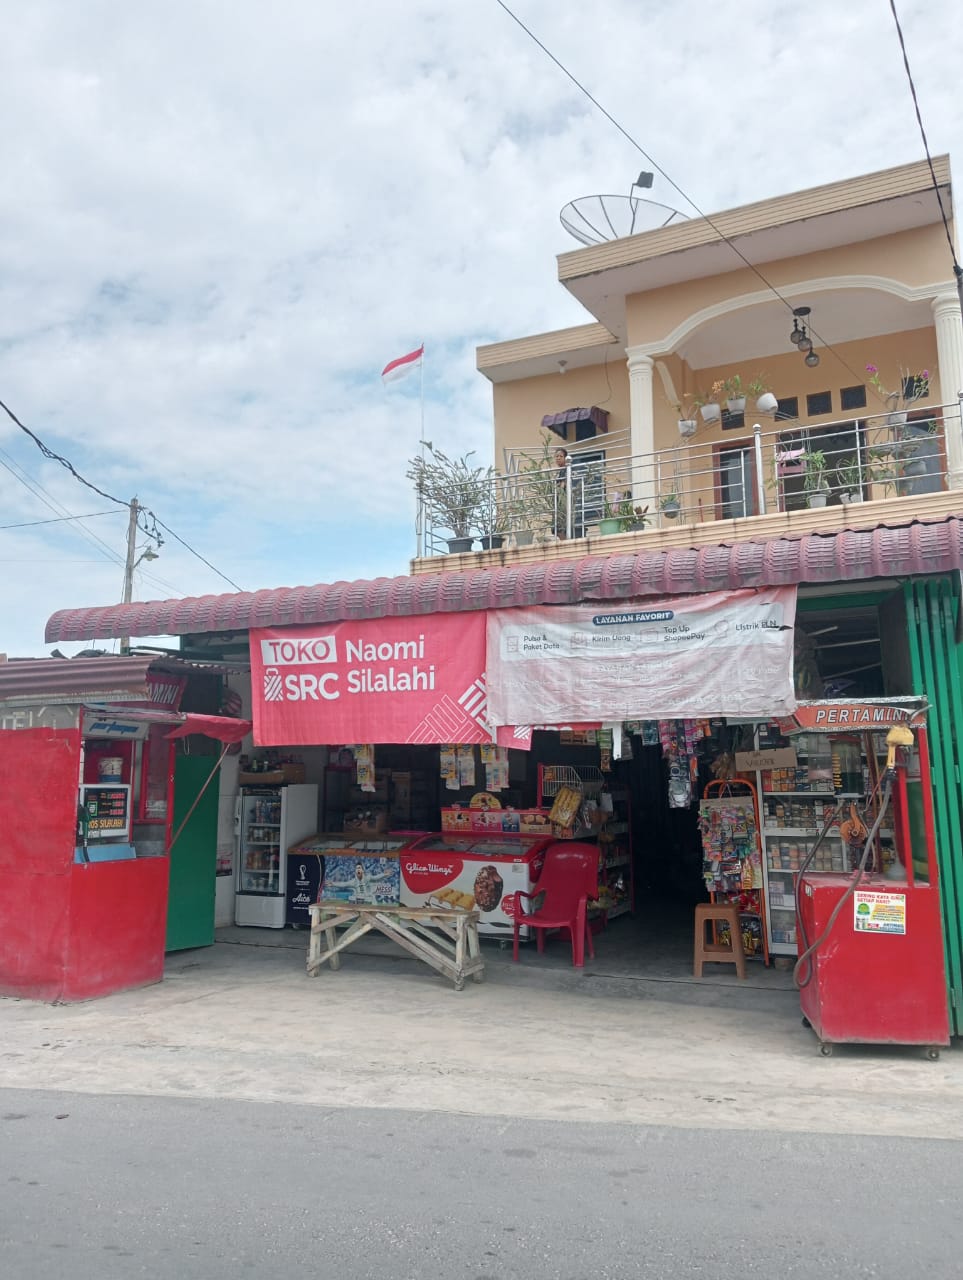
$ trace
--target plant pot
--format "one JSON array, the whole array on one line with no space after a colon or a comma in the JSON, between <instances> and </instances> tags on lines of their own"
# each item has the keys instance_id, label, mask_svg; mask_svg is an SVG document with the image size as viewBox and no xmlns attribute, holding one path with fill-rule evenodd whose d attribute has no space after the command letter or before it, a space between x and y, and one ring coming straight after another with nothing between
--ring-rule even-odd
<instances>
[{"instance_id":1,"label":"plant pot","mask_svg":"<svg viewBox=\"0 0 963 1280\"><path fill-rule=\"evenodd\" d=\"M599 523L598 528L600 534L607 535L619 533L621 530L622 521L618 518L603 518Z\"/></svg>"},{"instance_id":2,"label":"plant pot","mask_svg":"<svg viewBox=\"0 0 963 1280\"><path fill-rule=\"evenodd\" d=\"M904 464L903 471L904 476L913 477L918 477L926 474L926 461L923 459L912 459L912 458Z\"/></svg>"},{"instance_id":3,"label":"plant pot","mask_svg":"<svg viewBox=\"0 0 963 1280\"><path fill-rule=\"evenodd\" d=\"M887 414L886 419L888 425L897 427L905 425L908 415L906 411L895 411Z\"/></svg>"},{"instance_id":4,"label":"plant pot","mask_svg":"<svg viewBox=\"0 0 963 1280\"><path fill-rule=\"evenodd\" d=\"M727 409L731 414L744 413L746 405L746 396L731 397L727 399Z\"/></svg>"},{"instance_id":5,"label":"plant pot","mask_svg":"<svg viewBox=\"0 0 963 1280\"><path fill-rule=\"evenodd\" d=\"M662 515L669 519L675 519L680 513L680 504L676 503L667 503L660 508Z\"/></svg>"},{"instance_id":6,"label":"plant pot","mask_svg":"<svg viewBox=\"0 0 963 1280\"><path fill-rule=\"evenodd\" d=\"M514 532L515 545L518 547L532 545L534 541L535 533L533 529L521 529Z\"/></svg>"},{"instance_id":7,"label":"plant pot","mask_svg":"<svg viewBox=\"0 0 963 1280\"><path fill-rule=\"evenodd\" d=\"M678 422L678 427L681 438L689 438L695 434L698 426L697 420L691 419L680 419Z\"/></svg>"},{"instance_id":8,"label":"plant pot","mask_svg":"<svg viewBox=\"0 0 963 1280\"><path fill-rule=\"evenodd\" d=\"M483 551L492 550L501 548L504 540L504 536L500 534L492 534L490 535L482 535L479 539Z\"/></svg>"},{"instance_id":9,"label":"plant pot","mask_svg":"<svg viewBox=\"0 0 963 1280\"><path fill-rule=\"evenodd\" d=\"M758 412L765 414L774 414L778 408L778 401L775 395L769 391L759 396L756 402L756 408Z\"/></svg>"},{"instance_id":10,"label":"plant pot","mask_svg":"<svg viewBox=\"0 0 963 1280\"><path fill-rule=\"evenodd\" d=\"M864 500L862 494L858 492L844 492L840 493L840 504L847 505L860 503Z\"/></svg>"},{"instance_id":11,"label":"plant pot","mask_svg":"<svg viewBox=\"0 0 963 1280\"><path fill-rule=\"evenodd\" d=\"M822 508L826 506L828 495L825 491L812 491L807 496L807 505L811 508Z\"/></svg>"},{"instance_id":12,"label":"plant pot","mask_svg":"<svg viewBox=\"0 0 963 1280\"><path fill-rule=\"evenodd\" d=\"M721 406L717 403L709 403L700 407L700 413L704 421L708 423L721 420Z\"/></svg>"},{"instance_id":13,"label":"plant pot","mask_svg":"<svg viewBox=\"0 0 963 1280\"><path fill-rule=\"evenodd\" d=\"M644 530L647 526L647 521L643 520L626 521L621 523L621 531L627 532Z\"/></svg>"},{"instance_id":14,"label":"plant pot","mask_svg":"<svg viewBox=\"0 0 963 1280\"><path fill-rule=\"evenodd\" d=\"M449 551L449 554L458 554L470 552L473 548L474 538L472 535L467 537L452 537L447 539Z\"/></svg>"}]
</instances>

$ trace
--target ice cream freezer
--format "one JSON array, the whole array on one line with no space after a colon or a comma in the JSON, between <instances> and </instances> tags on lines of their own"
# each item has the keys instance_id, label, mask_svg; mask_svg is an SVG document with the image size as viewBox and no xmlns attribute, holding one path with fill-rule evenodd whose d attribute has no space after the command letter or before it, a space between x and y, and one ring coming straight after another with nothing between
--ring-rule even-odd
<instances>
[{"instance_id":1,"label":"ice cream freezer","mask_svg":"<svg viewBox=\"0 0 963 1280\"><path fill-rule=\"evenodd\" d=\"M460 834L455 831L427 835L408 844L399 854L401 904L407 906L428 906L456 910L478 910L480 914L479 933L507 938L512 935L514 917L520 908L517 897L518 892L532 892L542 869L546 848L555 842L552 837L503 834ZM520 937L527 938L530 931L523 926Z\"/></svg>"},{"instance_id":2,"label":"ice cream freezer","mask_svg":"<svg viewBox=\"0 0 963 1280\"><path fill-rule=\"evenodd\" d=\"M341 833L318 833L288 848L288 883L287 924L309 925L309 903L322 899L331 899L367 905L398 905L400 901L400 852L411 844L411 837L364 837Z\"/></svg>"}]
</instances>

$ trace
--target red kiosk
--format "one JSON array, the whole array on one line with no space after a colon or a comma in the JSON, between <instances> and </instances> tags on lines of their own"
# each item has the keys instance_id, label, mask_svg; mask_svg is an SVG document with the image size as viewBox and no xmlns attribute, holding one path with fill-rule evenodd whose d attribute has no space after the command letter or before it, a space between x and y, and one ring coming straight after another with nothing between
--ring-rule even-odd
<instances>
[{"instance_id":1,"label":"red kiosk","mask_svg":"<svg viewBox=\"0 0 963 1280\"><path fill-rule=\"evenodd\" d=\"M819 1039L821 1053L828 1056L839 1042L924 1046L930 1059L938 1059L940 1047L949 1045L947 986L924 703L917 699L801 703L794 717L796 732L834 735L837 744L861 742L866 771L866 804L842 806L835 819L851 854L852 871L845 873L800 869L796 892L799 958L795 973L804 1019ZM885 832L892 844L887 851L882 843ZM878 749L885 745L884 765Z\"/></svg>"},{"instance_id":2,"label":"red kiosk","mask_svg":"<svg viewBox=\"0 0 963 1280\"><path fill-rule=\"evenodd\" d=\"M0 994L50 1001L80 1000L159 981L163 977L171 849L180 832L173 829L173 737L204 733L230 745L250 731L250 722L148 707L150 659L136 658L41 660L0 664L0 760L5 812L0 831ZM149 838L132 838L134 812L159 803L164 795L164 816L157 825L137 828ZM146 750L134 751L132 737L152 733L152 783L145 780L148 764ZM55 684L44 693L31 692L31 680ZM219 777L214 759L210 781ZM129 705L140 696L141 709Z\"/></svg>"}]
</instances>

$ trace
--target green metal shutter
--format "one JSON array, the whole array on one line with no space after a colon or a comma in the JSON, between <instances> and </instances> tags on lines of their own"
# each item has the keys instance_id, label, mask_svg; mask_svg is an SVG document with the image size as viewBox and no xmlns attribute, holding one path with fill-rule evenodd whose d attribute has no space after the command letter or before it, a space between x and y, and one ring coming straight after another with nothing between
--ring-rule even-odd
<instances>
[{"instance_id":1,"label":"green metal shutter","mask_svg":"<svg viewBox=\"0 0 963 1280\"><path fill-rule=\"evenodd\" d=\"M916 579L904 583L914 693L926 696L931 705L928 718L937 849L949 994L951 1035L963 1035L963 784L963 649L956 639L960 605L958 578Z\"/></svg>"}]
</instances>

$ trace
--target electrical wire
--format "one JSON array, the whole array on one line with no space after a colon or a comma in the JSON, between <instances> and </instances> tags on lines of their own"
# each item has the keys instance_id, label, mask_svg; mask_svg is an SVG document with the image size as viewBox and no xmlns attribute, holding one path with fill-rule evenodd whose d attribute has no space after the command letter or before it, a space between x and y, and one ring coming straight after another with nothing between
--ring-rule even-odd
<instances>
[{"instance_id":1,"label":"electrical wire","mask_svg":"<svg viewBox=\"0 0 963 1280\"><path fill-rule=\"evenodd\" d=\"M922 117L916 88L909 61L902 29L894 0L888 0L896 28L907 78L933 187L939 206L944 229L949 247L955 273L958 280L963 278L963 270L957 258L955 247L934 166Z\"/></svg>"},{"instance_id":2,"label":"electrical wire","mask_svg":"<svg viewBox=\"0 0 963 1280\"><path fill-rule=\"evenodd\" d=\"M504 11L546 55L575 86L688 204L788 310L792 314L794 309L792 304L755 264L751 262L710 216L669 175L642 146L512 10L503 0L494 0ZM863 377L809 323L809 332L825 350L836 358L857 383L862 383Z\"/></svg>"},{"instance_id":3,"label":"electrical wire","mask_svg":"<svg viewBox=\"0 0 963 1280\"><path fill-rule=\"evenodd\" d=\"M75 479L104 498L130 510L132 503L116 497L89 481L79 473L70 461L47 446L40 437L23 423L1 398L0 407L17 426L32 440L47 459L60 463ZM238 591L244 591L241 587L218 569L189 543L161 521L150 508L138 503L138 511L150 519L152 525L141 524L138 517L138 526L145 535L161 545L164 541L157 532L158 525L222 579ZM120 563L125 563L124 558L119 558Z\"/></svg>"},{"instance_id":4,"label":"electrical wire","mask_svg":"<svg viewBox=\"0 0 963 1280\"><path fill-rule=\"evenodd\" d=\"M87 513L75 516L71 515L42 520L4 525L0 526L0 531L35 527L41 525L86 519L107 515L117 514L116 510L112 509L105 512Z\"/></svg>"}]
</instances>

